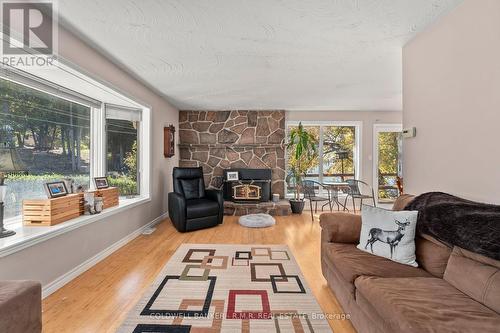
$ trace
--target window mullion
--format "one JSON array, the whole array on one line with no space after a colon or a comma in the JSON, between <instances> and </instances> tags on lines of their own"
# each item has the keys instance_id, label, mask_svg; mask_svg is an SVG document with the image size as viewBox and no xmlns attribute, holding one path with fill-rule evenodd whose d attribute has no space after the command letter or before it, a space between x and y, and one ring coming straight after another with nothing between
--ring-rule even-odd
<instances>
[{"instance_id":1,"label":"window mullion","mask_svg":"<svg viewBox=\"0 0 500 333\"><path fill-rule=\"evenodd\" d=\"M106 172L106 151L105 147L106 143L105 136L105 115L103 107L93 109L91 115L91 162L90 175L92 180L94 176L95 177L100 177L105 176ZM93 189L93 181L91 181L91 186Z\"/></svg>"},{"instance_id":2,"label":"window mullion","mask_svg":"<svg viewBox=\"0 0 500 333\"><path fill-rule=\"evenodd\" d=\"M323 133L324 127L322 126L320 126L319 135L319 155L318 159L319 165L319 179L318 179L320 183L323 183Z\"/></svg>"}]
</instances>

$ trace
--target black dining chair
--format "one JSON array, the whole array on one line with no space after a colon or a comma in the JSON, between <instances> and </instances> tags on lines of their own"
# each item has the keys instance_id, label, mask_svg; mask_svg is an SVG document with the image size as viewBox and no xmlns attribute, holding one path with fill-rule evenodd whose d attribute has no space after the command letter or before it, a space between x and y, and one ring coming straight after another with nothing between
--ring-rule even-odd
<instances>
[{"instance_id":1,"label":"black dining chair","mask_svg":"<svg viewBox=\"0 0 500 333\"><path fill-rule=\"evenodd\" d=\"M376 207L375 197L373 188L363 181L350 179L345 181L348 185L348 189L346 199L345 197L344 207L346 206L348 198L351 197L353 206L354 213L356 212L355 203L355 199L360 199L360 210L364 199L373 199L373 206Z\"/></svg>"},{"instance_id":2,"label":"black dining chair","mask_svg":"<svg viewBox=\"0 0 500 333\"><path fill-rule=\"evenodd\" d=\"M312 203L315 202L315 213L317 213L317 206L318 202L327 202L321 207L322 211L325 205L330 205L330 211L332 211L332 203L329 188L318 182L310 180L303 180L302 183L302 190L304 194L305 199L309 200L312 220L314 220L313 209ZM319 189L326 190L327 197L319 196Z\"/></svg>"}]
</instances>

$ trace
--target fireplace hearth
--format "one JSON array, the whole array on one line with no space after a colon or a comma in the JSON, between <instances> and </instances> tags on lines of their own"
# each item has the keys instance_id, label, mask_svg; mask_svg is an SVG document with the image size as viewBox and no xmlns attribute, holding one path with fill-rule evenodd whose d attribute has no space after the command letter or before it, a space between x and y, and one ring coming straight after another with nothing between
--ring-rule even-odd
<instances>
[{"instance_id":1,"label":"fireplace hearth","mask_svg":"<svg viewBox=\"0 0 500 333\"><path fill-rule=\"evenodd\" d=\"M253 169L246 168L242 169L228 169L224 171L224 182L223 187L224 199L228 201L239 202L266 202L271 200L271 187L272 173L271 169ZM227 173L230 172L238 172L238 180L228 180Z\"/></svg>"}]
</instances>

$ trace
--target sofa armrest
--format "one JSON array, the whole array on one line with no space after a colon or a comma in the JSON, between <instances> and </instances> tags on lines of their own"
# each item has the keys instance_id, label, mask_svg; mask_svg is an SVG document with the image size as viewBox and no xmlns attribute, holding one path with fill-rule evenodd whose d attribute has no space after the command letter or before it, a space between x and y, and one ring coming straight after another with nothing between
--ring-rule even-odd
<instances>
[{"instance_id":1,"label":"sofa armrest","mask_svg":"<svg viewBox=\"0 0 500 333\"><path fill-rule=\"evenodd\" d=\"M320 215L320 224L322 228L322 242L350 243L354 244L359 242L361 227L361 216L347 213L325 213Z\"/></svg>"},{"instance_id":2,"label":"sofa armrest","mask_svg":"<svg viewBox=\"0 0 500 333\"><path fill-rule=\"evenodd\" d=\"M185 198L181 195L174 192L168 193L168 208L169 216L171 220L179 231L183 232L186 231L186 202Z\"/></svg>"},{"instance_id":3,"label":"sofa armrest","mask_svg":"<svg viewBox=\"0 0 500 333\"><path fill-rule=\"evenodd\" d=\"M0 332L25 332L36 333L41 332L42 327L41 294L41 283L33 281L0 281Z\"/></svg>"},{"instance_id":4,"label":"sofa armrest","mask_svg":"<svg viewBox=\"0 0 500 333\"><path fill-rule=\"evenodd\" d=\"M224 207L224 203L222 191L214 189L206 189L205 191L205 195L207 199L218 202L219 206L218 223L221 224L223 220Z\"/></svg>"}]
</instances>

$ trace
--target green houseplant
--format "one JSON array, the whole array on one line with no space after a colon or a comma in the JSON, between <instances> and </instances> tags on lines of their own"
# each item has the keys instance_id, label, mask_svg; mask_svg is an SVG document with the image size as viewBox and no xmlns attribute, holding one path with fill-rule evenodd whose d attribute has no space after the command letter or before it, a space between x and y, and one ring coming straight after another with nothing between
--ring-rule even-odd
<instances>
[{"instance_id":1,"label":"green houseplant","mask_svg":"<svg viewBox=\"0 0 500 333\"><path fill-rule=\"evenodd\" d=\"M287 179L289 185L292 181L294 185L294 198L290 200L291 207L293 213L301 213L304 207L304 200L301 196L302 180L308 170L314 166L318 159L317 144L317 140L312 133L306 131L301 123L296 127L291 129L288 138L287 149L289 156L288 162L289 172Z\"/></svg>"}]
</instances>

